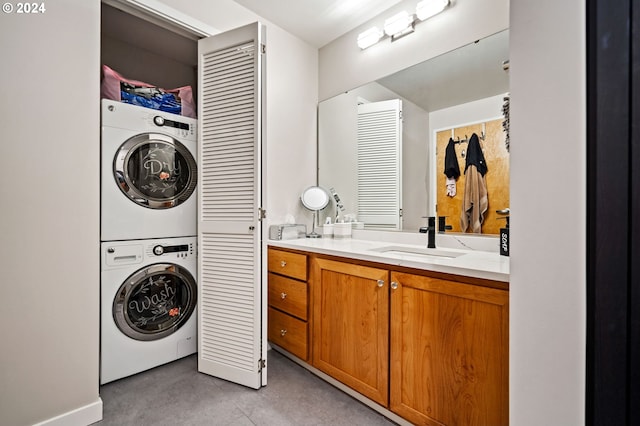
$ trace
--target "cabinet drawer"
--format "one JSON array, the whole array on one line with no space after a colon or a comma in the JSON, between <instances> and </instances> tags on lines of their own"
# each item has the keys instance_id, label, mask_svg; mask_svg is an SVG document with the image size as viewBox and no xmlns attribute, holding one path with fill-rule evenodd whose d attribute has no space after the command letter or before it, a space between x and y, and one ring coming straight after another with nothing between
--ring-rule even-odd
<instances>
[{"instance_id":1,"label":"cabinet drawer","mask_svg":"<svg viewBox=\"0 0 640 426\"><path fill-rule=\"evenodd\" d=\"M308 357L307 334L307 323L298 319L269 307L268 316L268 335L270 341L302 359L306 361Z\"/></svg>"},{"instance_id":2,"label":"cabinet drawer","mask_svg":"<svg viewBox=\"0 0 640 426\"><path fill-rule=\"evenodd\" d=\"M268 270L275 273L288 276L292 278L298 279L303 281L307 281L307 256L302 254L288 252L275 249L269 249L268 254Z\"/></svg>"},{"instance_id":3,"label":"cabinet drawer","mask_svg":"<svg viewBox=\"0 0 640 426\"><path fill-rule=\"evenodd\" d=\"M269 305L280 310L306 321L307 319L307 283L280 276L269 272L268 284L269 290Z\"/></svg>"}]
</instances>

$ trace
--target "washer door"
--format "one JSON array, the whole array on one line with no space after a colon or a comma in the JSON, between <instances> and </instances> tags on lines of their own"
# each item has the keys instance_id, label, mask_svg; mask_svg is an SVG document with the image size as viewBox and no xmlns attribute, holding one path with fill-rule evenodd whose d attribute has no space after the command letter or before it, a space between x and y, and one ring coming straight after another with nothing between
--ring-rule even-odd
<instances>
[{"instance_id":1,"label":"washer door","mask_svg":"<svg viewBox=\"0 0 640 426\"><path fill-rule=\"evenodd\" d=\"M116 153L113 166L114 177L118 186L126 196L139 205L154 209L165 209L177 206L187 200L195 190L197 181L197 168L195 159L186 147L178 141L166 135L150 133L137 135L129 139L122 144Z\"/></svg>"},{"instance_id":2,"label":"washer door","mask_svg":"<svg viewBox=\"0 0 640 426\"><path fill-rule=\"evenodd\" d=\"M186 323L195 310L197 295L197 288L195 279L188 270L178 265L167 263L159 263L144 267L127 278L117 291L113 304L113 318L118 328L126 335L136 340L147 341L160 339L173 333Z\"/></svg>"}]
</instances>

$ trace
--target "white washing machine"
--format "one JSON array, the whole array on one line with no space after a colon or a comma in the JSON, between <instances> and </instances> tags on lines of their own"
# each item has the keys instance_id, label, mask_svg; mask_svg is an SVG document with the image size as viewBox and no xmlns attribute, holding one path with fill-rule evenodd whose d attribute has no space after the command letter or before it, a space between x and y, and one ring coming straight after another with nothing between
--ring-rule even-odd
<instances>
[{"instance_id":1,"label":"white washing machine","mask_svg":"<svg viewBox=\"0 0 640 426\"><path fill-rule=\"evenodd\" d=\"M181 358L197 352L197 316L196 312L197 294L197 237L186 237L128 241L102 242L101 247L101 344L100 383L104 384Z\"/></svg>"},{"instance_id":2,"label":"white washing machine","mask_svg":"<svg viewBox=\"0 0 640 426\"><path fill-rule=\"evenodd\" d=\"M190 236L197 235L196 216L197 154L196 119L190 118L114 101L102 99L101 199L101 241L108 241Z\"/></svg>"}]
</instances>

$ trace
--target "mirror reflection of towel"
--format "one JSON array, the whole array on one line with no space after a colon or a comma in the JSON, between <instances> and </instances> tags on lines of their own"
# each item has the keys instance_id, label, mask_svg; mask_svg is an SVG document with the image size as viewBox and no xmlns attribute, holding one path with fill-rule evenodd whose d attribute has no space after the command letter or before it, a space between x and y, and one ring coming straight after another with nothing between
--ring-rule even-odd
<instances>
[{"instance_id":1,"label":"mirror reflection of towel","mask_svg":"<svg viewBox=\"0 0 640 426\"><path fill-rule=\"evenodd\" d=\"M451 197L455 197L456 193L457 193L456 180L452 178L447 177L446 180L446 194Z\"/></svg>"},{"instance_id":2,"label":"mirror reflection of towel","mask_svg":"<svg viewBox=\"0 0 640 426\"><path fill-rule=\"evenodd\" d=\"M456 153L455 148L455 144L454 139L450 138L445 151L444 168L444 173L446 176L446 194L451 197L455 196L457 191L456 188L456 180L460 175L460 171Z\"/></svg>"},{"instance_id":3,"label":"mirror reflection of towel","mask_svg":"<svg viewBox=\"0 0 640 426\"><path fill-rule=\"evenodd\" d=\"M480 173L475 165L469 165L466 170L465 175L465 184L461 216L460 220L462 232L466 232L469 227L473 233L481 233L485 214L488 208L488 196L485 177Z\"/></svg>"}]
</instances>

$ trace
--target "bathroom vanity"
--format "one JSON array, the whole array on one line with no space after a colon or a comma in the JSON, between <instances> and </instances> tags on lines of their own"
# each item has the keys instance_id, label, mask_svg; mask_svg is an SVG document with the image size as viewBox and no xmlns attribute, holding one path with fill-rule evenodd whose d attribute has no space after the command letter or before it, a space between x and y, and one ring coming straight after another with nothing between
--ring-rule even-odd
<instances>
[{"instance_id":1,"label":"bathroom vanity","mask_svg":"<svg viewBox=\"0 0 640 426\"><path fill-rule=\"evenodd\" d=\"M508 259L495 252L473 251L450 248L429 249L418 244L394 244L364 240L301 239L269 242L269 339L276 349L345 390L394 420L403 419L415 424L440 425L503 425L508 423L508 318L509 310Z\"/></svg>"}]
</instances>

